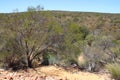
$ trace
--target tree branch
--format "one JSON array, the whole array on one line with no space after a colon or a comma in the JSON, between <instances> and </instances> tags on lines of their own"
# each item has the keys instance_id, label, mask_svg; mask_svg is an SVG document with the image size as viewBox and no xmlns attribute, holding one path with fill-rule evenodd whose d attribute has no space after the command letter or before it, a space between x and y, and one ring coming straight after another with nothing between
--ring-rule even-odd
<instances>
[{"instance_id":1,"label":"tree branch","mask_svg":"<svg viewBox=\"0 0 120 80\"><path fill-rule=\"evenodd\" d=\"M40 51L39 51L34 55L32 59L34 59L40 54L44 51L50 46L51 46L52 43L49 44L49 45Z\"/></svg>"}]
</instances>

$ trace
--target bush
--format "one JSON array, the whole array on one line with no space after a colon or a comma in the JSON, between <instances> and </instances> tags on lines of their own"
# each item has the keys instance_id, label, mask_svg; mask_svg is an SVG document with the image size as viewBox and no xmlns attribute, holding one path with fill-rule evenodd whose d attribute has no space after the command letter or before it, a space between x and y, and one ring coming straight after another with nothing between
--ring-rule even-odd
<instances>
[{"instance_id":1,"label":"bush","mask_svg":"<svg viewBox=\"0 0 120 80\"><path fill-rule=\"evenodd\" d=\"M106 65L106 67L111 74L114 79L116 80L120 80L120 64L114 63L115 64L110 64Z\"/></svg>"},{"instance_id":2,"label":"bush","mask_svg":"<svg viewBox=\"0 0 120 80\"><path fill-rule=\"evenodd\" d=\"M6 68L4 69L10 69L10 68L15 71L20 69L24 69L27 68L26 64L23 58L20 58L14 54L13 54L6 56L3 61L4 63L4 65L2 65Z\"/></svg>"},{"instance_id":3,"label":"bush","mask_svg":"<svg viewBox=\"0 0 120 80\"><path fill-rule=\"evenodd\" d=\"M105 67L103 66L107 63L105 61L107 58L104 52L100 49L99 48L86 46L84 50L84 54L83 52L84 56L85 60L86 60L85 65L85 70L88 71L93 72L97 72L103 67Z\"/></svg>"}]
</instances>

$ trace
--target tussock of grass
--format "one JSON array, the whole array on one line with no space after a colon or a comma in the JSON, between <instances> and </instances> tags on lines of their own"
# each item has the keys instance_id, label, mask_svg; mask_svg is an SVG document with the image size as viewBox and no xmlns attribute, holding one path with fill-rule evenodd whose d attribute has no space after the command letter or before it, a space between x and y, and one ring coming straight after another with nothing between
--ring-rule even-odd
<instances>
[{"instance_id":1,"label":"tussock of grass","mask_svg":"<svg viewBox=\"0 0 120 80\"><path fill-rule=\"evenodd\" d=\"M114 63L115 64L110 64L106 65L106 67L109 71L114 79L116 80L120 80L120 64Z\"/></svg>"}]
</instances>

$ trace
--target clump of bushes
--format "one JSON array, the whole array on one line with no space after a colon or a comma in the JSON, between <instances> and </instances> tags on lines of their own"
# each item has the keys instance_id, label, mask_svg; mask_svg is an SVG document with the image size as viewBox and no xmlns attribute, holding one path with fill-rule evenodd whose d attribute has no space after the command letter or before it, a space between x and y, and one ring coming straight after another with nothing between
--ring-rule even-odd
<instances>
[{"instance_id":1,"label":"clump of bushes","mask_svg":"<svg viewBox=\"0 0 120 80\"><path fill-rule=\"evenodd\" d=\"M106 67L112 76L115 80L120 80L120 64L114 63L112 64L110 64L106 65Z\"/></svg>"}]
</instances>

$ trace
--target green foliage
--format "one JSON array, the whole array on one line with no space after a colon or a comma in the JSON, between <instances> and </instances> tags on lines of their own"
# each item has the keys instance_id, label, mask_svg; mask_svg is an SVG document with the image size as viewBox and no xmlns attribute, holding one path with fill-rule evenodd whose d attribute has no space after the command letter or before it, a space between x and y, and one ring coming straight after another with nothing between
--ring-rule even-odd
<instances>
[{"instance_id":1,"label":"green foliage","mask_svg":"<svg viewBox=\"0 0 120 80\"><path fill-rule=\"evenodd\" d=\"M102 66L103 68L105 64L111 62L115 59L115 55L112 53L110 49L114 47L115 47L113 41L112 43L113 38L110 36L106 36L101 34L97 35L95 35L89 34L85 39L85 43L86 43L82 50L83 50L83 54L84 54L86 60L86 64L85 66L86 70L91 71L99 71Z\"/></svg>"},{"instance_id":2,"label":"green foliage","mask_svg":"<svg viewBox=\"0 0 120 80\"><path fill-rule=\"evenodd\" d=\"M85 69L88 71L96 72L100 70L100 68L104 66L104 62L107 58L105 52L102 52L104 51L99 48L93 47L85 46L84 50L83 54L84 52L85 60L86 60Z\"/></svg>"},{"instance_id":3,"label":"green foliage","mask_svg":"<svg viewBox=\"0 0 120 80\"><path fill-rule=\"evenodd\" d=\"M47 19L44 18L46 17L42 17L38 12L28 12L27 15L23 13L24 14L13 14L9 16L8 20L5 21L9 22L5 24L5 28L3 29L8 33L4 33L5 36L1 35L4 37L1 39L5 40L6 43L4 43L4 47L3 48L2 53L12 54L21 55L20 57L22 58L23 56L26 57L26 63L27 67L32 67L32 61L40 54L49 46L49 42L47 45L46 43L49 34L48 29L49 28L43 26L47 26L49 25L45 23L47 23ZM42 20L42 22L39 22L39 20ZM37 15L34 15L35 14ZM43 47L44 46L46 47ZM42 47L44 48L41 48Z\"/></svg>"},{"instance_id":4,"label":"green foliage","mask_svg":"<svg viewBox=\"0 0 120 80\"><path fill-rule=\"evenodd\" d=\"M93 42L95 41L95 37L93 35L89 34L90 35L87 35L86 39L85 39L88 45L91 46L92 46Z\"/></svg>"},{"instance_id":5,"label":"green foliage","mask_svg":"<svg viewBox=\"0 0 120 80\"><path fill-rule=\"evenodd\" d=\"M32 6L28 7L27 11L29 12L40 11L44 9L44 8L39 5L36 7Z\"/></svg>"},{"instance_id":6,"label":"green foliage","mask_svg":"<svg viewBox=\"0 0 120 80\"><path fill-rule=\"evenodd\" d=\"M114 47L116 48L111 48L111 50L115 55L120 56L120 48L118 47Z\"/></svg>"},{"instance_id":7,"label":"green foliage","mask_svg":"<svg viewBox=\"0 0 120 80\"><path fill-rule=\"evenodd\" d=\"M96 69L102 64L110 62L116 58L119 63L119 51L120 53L119 46L119 35L120 33L119 28L120 30L119 21L119 15L104 14L92 13L81 13L75 12L45 11L41 11L44 9L40 6L36 6L38 7L30 7L28 8L28 12L18 13L4 14L0 14L0 53L1 57L11 54L23 55L22 56L22 57L26 57L27 55L28 63L32 64L33 62L35 66L36 66L38 62L36 58L38 58L39 54L43 54L46 53L51 55L45 55L48 57L47 59L50 64L65 64L73 62L77 64L79 63L77 59L80 53L83 53L86 59L84 66L87 69L91 67L91 71ZM52 52L49 52L48 49L52 49Z\"/></svg>"},{"instance_id":8,"label":"green foliage","mask_svg":"<svg viewBox=\"0 0 120 80\"><path fill-rule=\"evenodd\" d=\"M106 65L106 67L111 74L114 79L116 80L120 80L120 64L114 63L112 64L110 64Z\"/></svg>"},{"instance_id":9,"label":"green foliage","mask_svg":"<svg viewBox=\"0 0 120 80\"><path fill-rule=\"evenodd\" d=\"M60 23L55 22L57 23L53 22L52 24L52 28L53 34L59 34L59 35L63 34L63 28L58 24Z\"/></svg>"}]
</instances>

